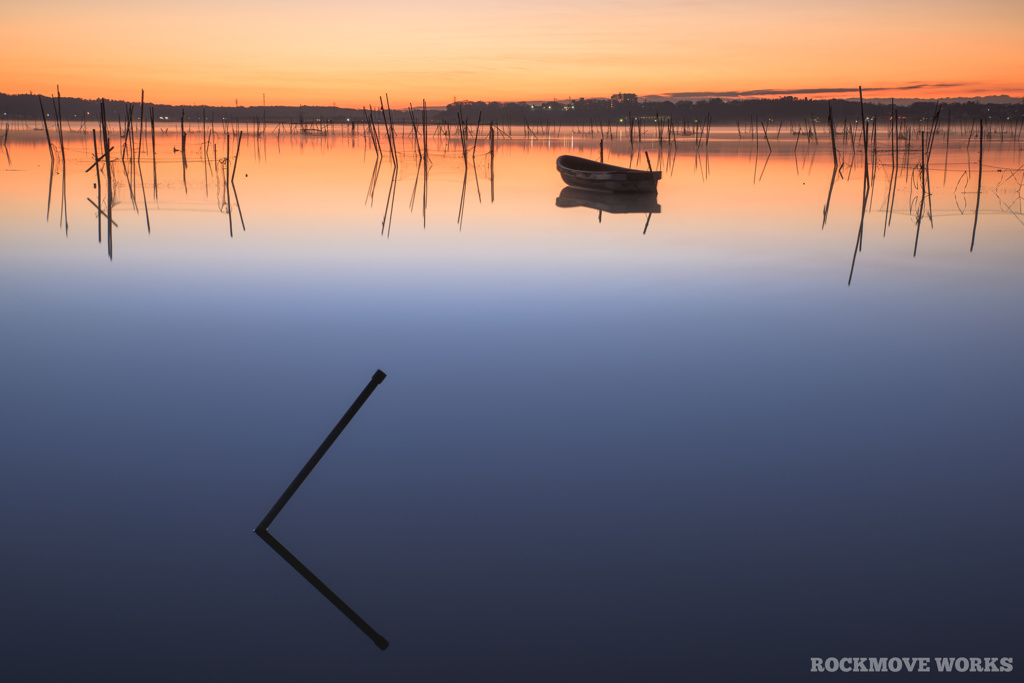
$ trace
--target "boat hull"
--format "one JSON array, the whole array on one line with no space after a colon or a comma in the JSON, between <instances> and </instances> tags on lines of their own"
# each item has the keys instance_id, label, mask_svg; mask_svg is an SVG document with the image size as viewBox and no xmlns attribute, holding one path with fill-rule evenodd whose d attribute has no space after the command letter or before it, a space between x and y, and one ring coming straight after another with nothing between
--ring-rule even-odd
<instances>
[{"instance_id":1,"label":"boat hull","mask_svg":"<svg viewBox=\"0 0 1024 683\"><path fill-rule=\"evenodd\" d=\"M645 171L616 166L569 155L562 155L556 161L556 167L565 183L570 186L593 191L613 193L657 192L657 182L661 177L661 171Z\"/></svg>"}]
</instances>

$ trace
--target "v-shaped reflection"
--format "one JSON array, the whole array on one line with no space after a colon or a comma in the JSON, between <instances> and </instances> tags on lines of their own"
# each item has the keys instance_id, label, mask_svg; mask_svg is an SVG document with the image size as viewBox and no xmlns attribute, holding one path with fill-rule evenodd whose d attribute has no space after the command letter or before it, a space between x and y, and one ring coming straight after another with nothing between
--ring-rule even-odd
<instances>
[{"instance_id":1,"label":"v-shaped reflection","mask_svg":"<svg viewBox=\"0 0 1024 683\"><path fill-rule=\"evenodd\" d=\"M378 369L364 389L338 423L267 514L254 531L264 541L347 617L383 651L389 646L389 642L377 632L325 584L269 532L269 526L280 512L323 456L376 388L386 377L385 373Z\"/></svg>"}]
</instances>

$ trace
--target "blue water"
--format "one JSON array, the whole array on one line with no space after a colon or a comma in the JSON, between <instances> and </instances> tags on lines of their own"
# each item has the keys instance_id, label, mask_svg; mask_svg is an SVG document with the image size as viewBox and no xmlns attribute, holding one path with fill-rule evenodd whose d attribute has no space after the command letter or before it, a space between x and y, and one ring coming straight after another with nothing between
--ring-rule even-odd
<instances>
[{"instance_id":1,"label":"blue water","mask_svg":"<svg viewBox=\"0 0 1024 683\"><path fill-rule=\"evenodd\" d=\"M825 230L820 229L832 153L823 148L814 168L774 158L758 186L747 156L712 156L706 178L687 155L662 182L660 215L616 215L555 207L557 149L509 148L495 163L496 202L470 185L463 224L457 224L462 158L451 158L432 175L426 229L418 200L409 210L415 158L402 176L390 237L379 235L390 168L386 165L372 205L364 201L372 167L360 144L316 151L331 164L355 166L361 185L313 203L266 192L295 161L296 147L242 158L247 179L236 179L247 229L231 228L191 161L187 199L170 157L150 232L120 186L113 259L108 257L104 222L97 241L88 185L70 192L70 228L44 216L48 169L28 163L0 180L5 204L20 203L0 229L0 497L4 631L0 647L4 680L447 681L795 680L807 675L811 657L1016 657L1020 662L1022 463L1024 236L1013 206L984 194L977 246L969 251L973 212L946 211L924 226L918 257L913 258L914 211L899 213L884 235L880 185L851 284L846 285L860 217L860 180L839 183ZM274 535L392 645L382 652L251 531L379 367L388 375L272 526ZM36 195L15 198L14 172L32 175Z\"/></svg>"}]
</instances>

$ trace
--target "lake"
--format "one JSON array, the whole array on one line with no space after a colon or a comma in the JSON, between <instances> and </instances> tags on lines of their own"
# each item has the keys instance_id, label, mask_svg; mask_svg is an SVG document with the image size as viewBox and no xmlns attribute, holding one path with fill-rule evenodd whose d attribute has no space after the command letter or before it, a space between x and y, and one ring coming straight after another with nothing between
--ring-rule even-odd
<instances>
[{"instance_id":1,"label":"lake","mask_svg":"<svg viewBox=\"0 0 1024 683\"><path fill-rule=\"evenodd\" d=\"M871 164L844 141L836 175L827 135L815 142L781 127L760 138L716 128L708 143L604 140L606 162L663 170L656 207L562 205L557 155L600 156L600 135L567 129L499 134L492 155L485 127L464 159L458 136L432 135L426 175L412 134L400 130L398 161L378 156L362 130L303 136L282 130L207 138L193 123L182 156L176 127L145 136L135 161L113 133L113 207L108 228L106 165L94 170L92 127L65 133L66 171L57 152L54 174L43 131L12 130L0 183L0 353L0 502L4 523L2 670L6 680L451 681L795 680L809 674L811 657L1019 657L1024 386L1024 239L1021 143L996 136L985 140L980 187L978 135L937 135L923 175L919 139L895 165L881 130ZM252 531L378 370L387 375L273 523L274 537L390 644L384 652Z\"/></svg>"}]
</instances>

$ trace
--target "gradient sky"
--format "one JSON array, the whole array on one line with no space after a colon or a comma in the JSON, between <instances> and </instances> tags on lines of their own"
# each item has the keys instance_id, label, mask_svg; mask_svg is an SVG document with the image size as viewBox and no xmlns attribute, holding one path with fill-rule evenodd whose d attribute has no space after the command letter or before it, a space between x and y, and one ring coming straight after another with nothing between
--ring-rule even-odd
<instances>
[{"instance_id":1,"label":"gradient sky","mask_svg":"<svg viewBox=\"0 0 1024 683\"><path fill-rule=\"evenodd\" d=\"M950 97L995 94L1024 95L1022 32L1024 25L1024 1L1009 0L863 0L853 3L801 0L728 0L724 1L650 0L630 4L617 0L470 0L343 2L304 0L282 3L259 0L147 2L56 0L45 3L18 3L5 7L0 55L4 67L0 92L54 94L58 84L64 96L136 99L144 87L147 101L173 104L244 105L273 104L332 104L362 108L388 92L393 108L426 99L431 106L455 100L535 100L606 96L621 91L647 95L707 95L766 91L824 97L823 90L865 88L868 95L891 97Z\"/></svg>"}]
</instances>

